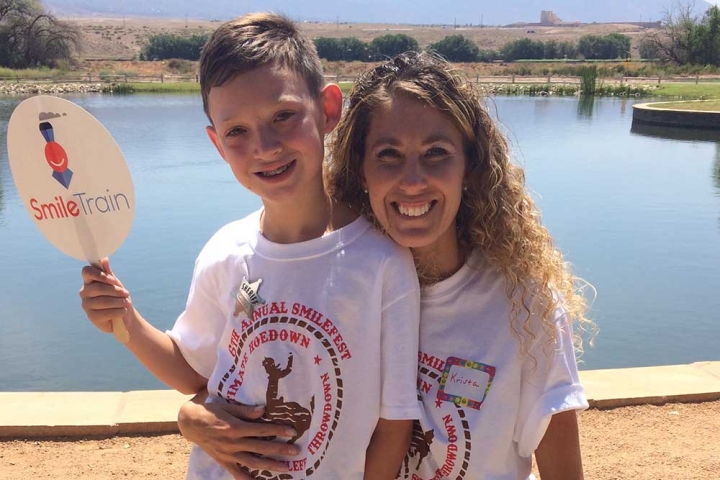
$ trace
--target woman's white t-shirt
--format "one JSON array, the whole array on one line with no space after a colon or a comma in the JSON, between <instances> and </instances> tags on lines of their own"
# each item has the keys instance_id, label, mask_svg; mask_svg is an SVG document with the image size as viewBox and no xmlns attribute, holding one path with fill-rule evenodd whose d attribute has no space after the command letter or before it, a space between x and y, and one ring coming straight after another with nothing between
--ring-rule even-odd
<instances>
[{"instance_id":1,"label":"woman's white t-shirt","mask_svg":"<svg viewBox=\"0 0 720 480\"><path fill-rule=\"evenodd\" d=\"M511 331L510 308L503 277L498 271L485 265L476 253L455 275L444 281L424 289L422 293L421 310L418 392L423 404L422 418L416 426L410 451L401 469L400 478L416 480L463 479L482 480L531 480L531 456L545 433L551 415L568 410L582 410L588 407L578 375L571 337L571 327L563 310L557 308L552 317L557 333L557 343L548 345L549 338L539 324L540 305L531 299L530 308L533 314L525 336L529 355L521 357L518 336ZM526 318L521 311L518 326Z\"/></svg>"}]
</instances>

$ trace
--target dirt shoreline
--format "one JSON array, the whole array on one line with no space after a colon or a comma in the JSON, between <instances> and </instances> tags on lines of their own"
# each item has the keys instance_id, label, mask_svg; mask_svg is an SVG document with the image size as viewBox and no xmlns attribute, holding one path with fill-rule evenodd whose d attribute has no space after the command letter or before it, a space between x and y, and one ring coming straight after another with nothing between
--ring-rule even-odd
<instances>
[{"instance_id":1,"label":"dirt shoreline","mask_svg":"<svg viewBox=\"0 0 720 480\"><path fill-rule=\"evenodd\" d=\"M660 406L645 405L605 410L592 409L580 414L579 421L585 478L589 480L714 480L720 477L720 401L693 404L668 404ZM185 477L190 444L177 434L153 436L127 436L98 439L84 439L8 440L0 442L0 478L7 480L36 479L72 479L147 478L180 479Z\"/></svg>"}]
</instances>

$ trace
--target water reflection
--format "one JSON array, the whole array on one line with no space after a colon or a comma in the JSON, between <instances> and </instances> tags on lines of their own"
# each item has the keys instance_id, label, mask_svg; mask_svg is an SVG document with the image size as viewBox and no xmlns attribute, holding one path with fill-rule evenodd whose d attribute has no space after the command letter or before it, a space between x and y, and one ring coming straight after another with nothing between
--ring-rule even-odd
<instances>
[{"instance_id":1,"label":"water reflection","mask_svg":"<svg viewBox=\"0 0 720 480\"><path fill-rule=\"evenodd\" d=\"M588 119L592 118L594 110L595 102L595 96L580 96L578 104L577 113L578 119Z\"/></svg>"},{"instance_id":2,"label":"water reflection","mask_svg":"<svg viewBox=\"0 0 720 480\"><path fill-rule=\"evenodd\" d=\"M4 200L4 193L3 195L4 188L3 173L3 169L1 165L0 166L0 224L4 223L3 222Z\"/></svg>"},{"instance_id":3,"label":"water reflection","mask_svg":"<svg viewBox=\"0 0 720 480\"><path fill-rule=\"evenodd\" d=\"M0 102L0 224L3 220L4 203L4 197L3 193L5 184L4 172L9 166L6 155L7 149L6 139L7 133L7 127L10 115L15 106L14 103Z\"/></svg>"},{"instance_id":4,"label":"water reflection","mask_svg":"<svg viewBox=\"0 0 720 480\"><path fill-rule=\"evenodd\" d=\"M710 142L716 144L715 153L712 169L713 184L720 195L720 130L701 129L670 127L643 124L633 122L631 128L631 133L634 134L664 139L697 142Z\"/></svg>"},{"instance_id":5,"label":"water reflection","mask_svg":"<svg viewBox=\"0 0 720 480\"><path fill-rule=\"evenodd\" d=\"M631 128L631 133L634 134L672 140L699 141L720 143L720 130L686 128L651 125L633 122Z\"/></svg>"},{"instance_id":6,"label":"water reflection","mask_svg":"<svg viewBox=\"0 0 720 480\"><path fill-rule=\"evenodd\" d=\"M713 165L713 177L715 186L718 191L718 195L720 195L720 143L716 143L716 148L715 159Z\"/></svg>"}]
</instances>

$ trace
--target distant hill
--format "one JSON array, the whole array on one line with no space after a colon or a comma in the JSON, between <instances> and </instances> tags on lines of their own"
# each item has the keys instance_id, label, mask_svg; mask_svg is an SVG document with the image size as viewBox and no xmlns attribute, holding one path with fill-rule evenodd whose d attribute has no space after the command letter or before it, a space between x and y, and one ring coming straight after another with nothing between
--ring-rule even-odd
<instances>
[{"instance_id":1,"label":"distant hill","mask_svg":"<svg viewBox=\"0 0 720 480\"><path fill-rule=\"evenodd\" d=\"M564 21L597 22L644 22L661 20L664 11L675 4L677 0L506 0L490 2L479 0L453 0L446 2L435 0L317 0L299 2L287 0L214 0L210 2L199 2L195 0L127 0L120 2L109 2L105 0L43 0L46 7L59 16L146 16L168 18L185 18L226 20L251 11L271 10L284 13L298 21L324 21L420 24L466 24L503 25L518 22L539 22L541 10L551 10ZM698 0L694 3L699 14L703 12L712 5L704 0Z\"/></svg>"}]
</instances>

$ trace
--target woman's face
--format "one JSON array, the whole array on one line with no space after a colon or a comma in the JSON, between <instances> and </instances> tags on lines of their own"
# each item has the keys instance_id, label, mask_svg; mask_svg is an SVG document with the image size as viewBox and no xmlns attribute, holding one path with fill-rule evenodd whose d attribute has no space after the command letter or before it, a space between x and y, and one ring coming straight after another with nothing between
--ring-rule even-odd
<instances>
[{"instance_id":1,"label":"woman's face","mask_svg":"<svg viewBox=\"0 0 720 480\"><path fill-rule=\"evenodd\" d=\"M462 136L451 120L434 108L404 95L398 95L387 104L373 112L365 142L365 155L363 161L363 174L372 210L380 223L394 240L401 245L420 251L424 249L442 255L446 249L457 250L455 219L461 201L466 160Z\"/></svg>"}]
</instances>

